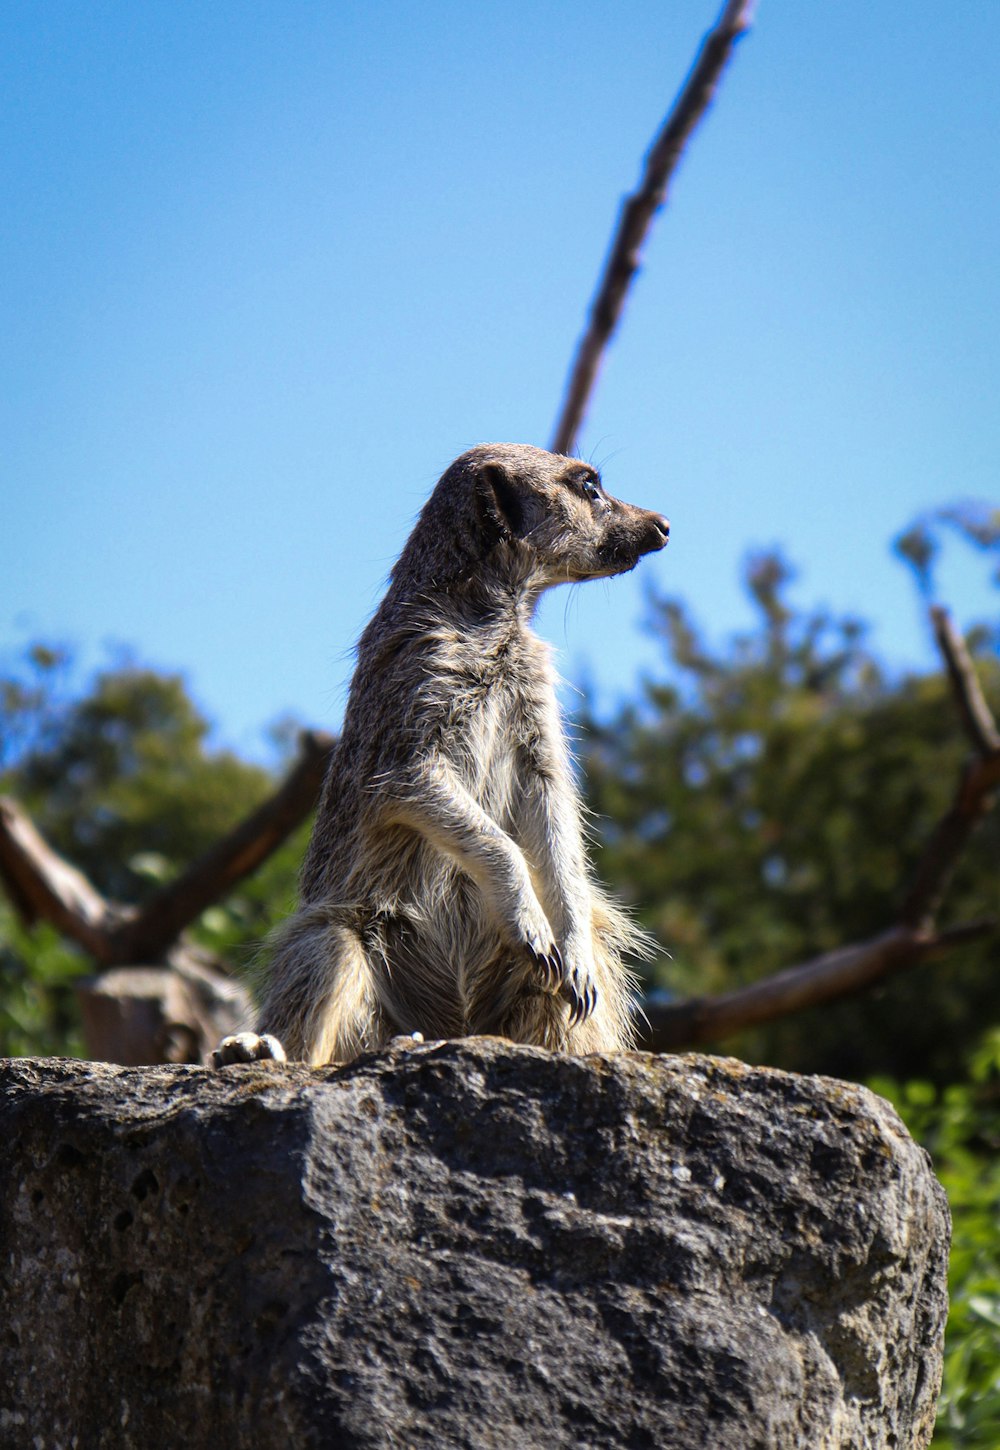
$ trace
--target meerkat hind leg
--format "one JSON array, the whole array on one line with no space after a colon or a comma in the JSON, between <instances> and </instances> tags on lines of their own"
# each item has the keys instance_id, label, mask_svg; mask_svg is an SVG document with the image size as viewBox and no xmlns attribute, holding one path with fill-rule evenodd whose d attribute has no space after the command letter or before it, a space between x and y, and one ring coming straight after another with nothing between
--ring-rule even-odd
<instances>
[{"instance_id":1,"label":"meerkat hind leg","mask_svg":"<svg viewBox=\"0 0 1000 1450\"><path fill-rule=\"evenodd\" d=\"M377 993L372 961L360 934L321 906L305 909L278 933L271 966L272 986L262 1006L261 1021L288 1047L291 1056L316 1066L351 1061L361 1053L382 1047L398 1028L385 1015Z\"/></svg>"},{"instance_id":2,"label":"meerkat hind leg","mask_svg":"<svg viewBox=\"0 0 1000 1450\"><path fill-rule=\"evenodd\" d=\"M274 935L268 974L269 986L260 1013L260 1026L271 1030L227 1037L212 1056L214 1066L265 1059L303 1061L315 1066L350 1061L362 1052L383 1046L393 1034L376 997L371 966L360 935L324 907L306 907L294 916Z\"/></svg>"},{"instance_id":3,"label":"meerkat hind leg","mask_svg":"<svg viewBox=\"0 0 1000 1450\"><path fill-rule=\"evenodd\" d=\"M467 983L466 1031L474 1035L493 1035L505 1037L516 1043L558 1049L566 1047L569 1011L562 997L552 990L546 990L537 983L533 962L526 958L523 962L493 961L475 973Z\"/></svg>"}]
</instances>

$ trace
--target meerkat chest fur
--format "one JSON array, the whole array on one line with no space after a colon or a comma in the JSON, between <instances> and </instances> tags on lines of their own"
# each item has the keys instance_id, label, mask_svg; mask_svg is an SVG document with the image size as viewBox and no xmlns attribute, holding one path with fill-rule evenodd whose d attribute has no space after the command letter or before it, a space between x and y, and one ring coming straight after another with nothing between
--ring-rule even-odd
<instances>
[{"instance_id":1,"label":"meerkat chest fur","mask_svg":"<svg viewBox=\"0 0 1000 1450\"><path fill-rule=\"evenodd\" d=\"M567 757L557 695L557 679L550 650L522 619L504 620L502 627L461 633L441 631L427 677L428 713L438 713L442 725L434 747L451 763L460 782L501 827L517 833L531 777L566 771Z\"/></svg>"}]
</instances>

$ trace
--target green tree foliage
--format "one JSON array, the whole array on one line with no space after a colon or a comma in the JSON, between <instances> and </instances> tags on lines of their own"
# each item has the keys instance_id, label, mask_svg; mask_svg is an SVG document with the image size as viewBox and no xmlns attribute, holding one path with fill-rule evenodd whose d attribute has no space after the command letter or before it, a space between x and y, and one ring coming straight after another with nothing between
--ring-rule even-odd
<instances>
[{"instance_id":1,"label":"green tree foliage","mask_svg":"<svg viewBox=\"0 0 1000 1450\"><path fill-rule=\"evenodd\" d=\"M870 652L863 624L818 610L797 613L788 600L792 572L780 557L768 553L751 558L746 575L757 624L716 651L705 642L678 600L652 598L652 628L664 646L666 682L648 682L640 703L623 708L611 720L585 720L582 761L591 804L599 816L600 872L634 902L668 953L653 968L651 985L681 996L731 989L840 945L871 937L891 925L930 830L948 805L968 746L943 675L890 675ZM1000 980L994 968L995 939L909 971L864 996L808 1012L725 1043L727 1050L782 1066L861 1079L881 1071L902 1079L929 1075L943 1082L961 1077L964 1056L985 1022L1000 1020ZM958 868L943 924L997 911L1000 825L994 812ZM1000 676L986 629L972 638L987 694L997 704Z\"/></svg>"},{"instance_id":2,"label":"green tree foliage","mask_svg":"<svg viewBox=\"0 0 1000 1450\"><path fill-rule=\"evenodd\" d=\"M992 581L1000 586L1000 510L981 501L967 500L934 510L916 519L895 540L894 550L912 569L920 591L928 597L934 594L934 569L940 558L946 534L956 535L967 544L992 560Z\"/></svg>"},{"instance_id":3,"label":"green tree foliage","mask_svg":"<svg viewBox=\"0 0 1000 1450\"><path fill-rule=\"evenodd\" d=\"M182 678L124 662L99 672L81 693L73 689L73 663L65 651L36 644L0 677L0 793L10 794L26 808L49 843L80 869L109 898L138 905L195 859L264 798L275 784L270 772L210 745L210 727L189 697ZM81 1048L72 985L93 964L44 925L25 930L6 901L0 900L0 1053L74 1051ZM205 912L193 935L238 967L249 961L262 937L294 901L296 875L308 827L303 828L226 900Z\"/></svg>"},{"instance_id":4,"label":"green tree foliage","mask_svg":"<svg viewBox=\"0 0 1000 1450\"><path fill-rule=\"evenodd\" d=\"M30 930L22 926L7 900L0 895L0 1056L63 1055L85 1055L73 988L76 980L88 970L85 959L64 942L52 928L42 925Z\"/></svg>"},{"instance_id":5,"label":"green tree foliage","mask_svg":"<svg viewBox=\"0 0 1000 1450\"><path fill-rule=\"evenodd\" d=\"M946 1333L944 1378L933 1450L996 1450L1000 1420L1000 1031L992 1030L971 1057L966 1080L942 1089L923 1079L903 1084L878 1079L870 1085L894 1103L913 1135L931 1152L936 1172L948 1195L954 1223L949 1279L950 1309Z\"/></svg>"}]
</instances>

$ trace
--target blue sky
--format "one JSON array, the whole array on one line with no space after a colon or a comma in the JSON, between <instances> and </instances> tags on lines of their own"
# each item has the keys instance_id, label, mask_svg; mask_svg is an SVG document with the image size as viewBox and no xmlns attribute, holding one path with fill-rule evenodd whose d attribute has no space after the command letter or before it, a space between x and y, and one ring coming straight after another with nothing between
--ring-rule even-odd
<instances>
[{"instance_id":1,"label":"blue sky","mask_svg":"<svg viewBox=\"0 0 1000 1450\"><path fill-rule=\"evenodd\" d=\"M350 676L350 651L422 501L452 456L483 439L546 443L617 210L718 6L704 3L352 4L93 0L85 5L7 2L0 25L3 227L0 233L0 651L38 637L70 641L89 665L114 641L161 667L182 669L223 739L253 753L276 715L335 728ZM610 491L671 516L672 544L628 578L553 594L539 620L571 679L591 678L606 701L631 693L658 655L642 628L644 580L681 595L715 638L748 622L738 571L748 549L780 543L800 569L796 597L871 619L877 647L899 665L929 665L933 657L908 574L889 557L890 539L920 511L961 497L1000 498L1000 266L1000 4L760 0L757 18L677 176L592 404L580 451L602 464ZM986 568L955 545L941 579L961 623L987 612Z\"/></svg>"}]
</instances>

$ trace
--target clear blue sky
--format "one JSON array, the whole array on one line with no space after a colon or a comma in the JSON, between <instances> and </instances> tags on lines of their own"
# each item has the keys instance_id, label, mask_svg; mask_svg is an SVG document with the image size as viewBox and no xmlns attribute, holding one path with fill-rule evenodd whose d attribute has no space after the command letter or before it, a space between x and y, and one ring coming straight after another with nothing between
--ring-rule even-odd
<instances>
[{"instance_id":1,"label":"clear blue sky","mask_svg":"<svg viewBox=\"0 0 1000 1450\"><path fill-rule=\"evenodd\" d=\"M617 208L718 7L714 2L371 3L7 0L0 23L3 225L0 231L0 648L38 637L70 641L93 664L109 640L131 643L142 660L182 670L225 741L259 752L262 726L285 711L317 726L337 726L350 674L350 651L423 499L450 458L478 440L547 441ZM568 676L593 678L606 700L631 691L657 654L642 628L644 578L681 595L716 638L748 621L738 570L748 548L780 543L802 570L796 596L872 619L878 648L901 665L933 659L908 576L889 556L891 537L919 511L962 496L1000 498L1000 67L1000 3L760 0L758 16L680 170L598 388L580 451L602 463L610 490L672 517L672 544L629 578L552 595L540 618ZM962 622L987 611L986 569L956 545L942 580Z\"/></svg>"}]
</instances>

